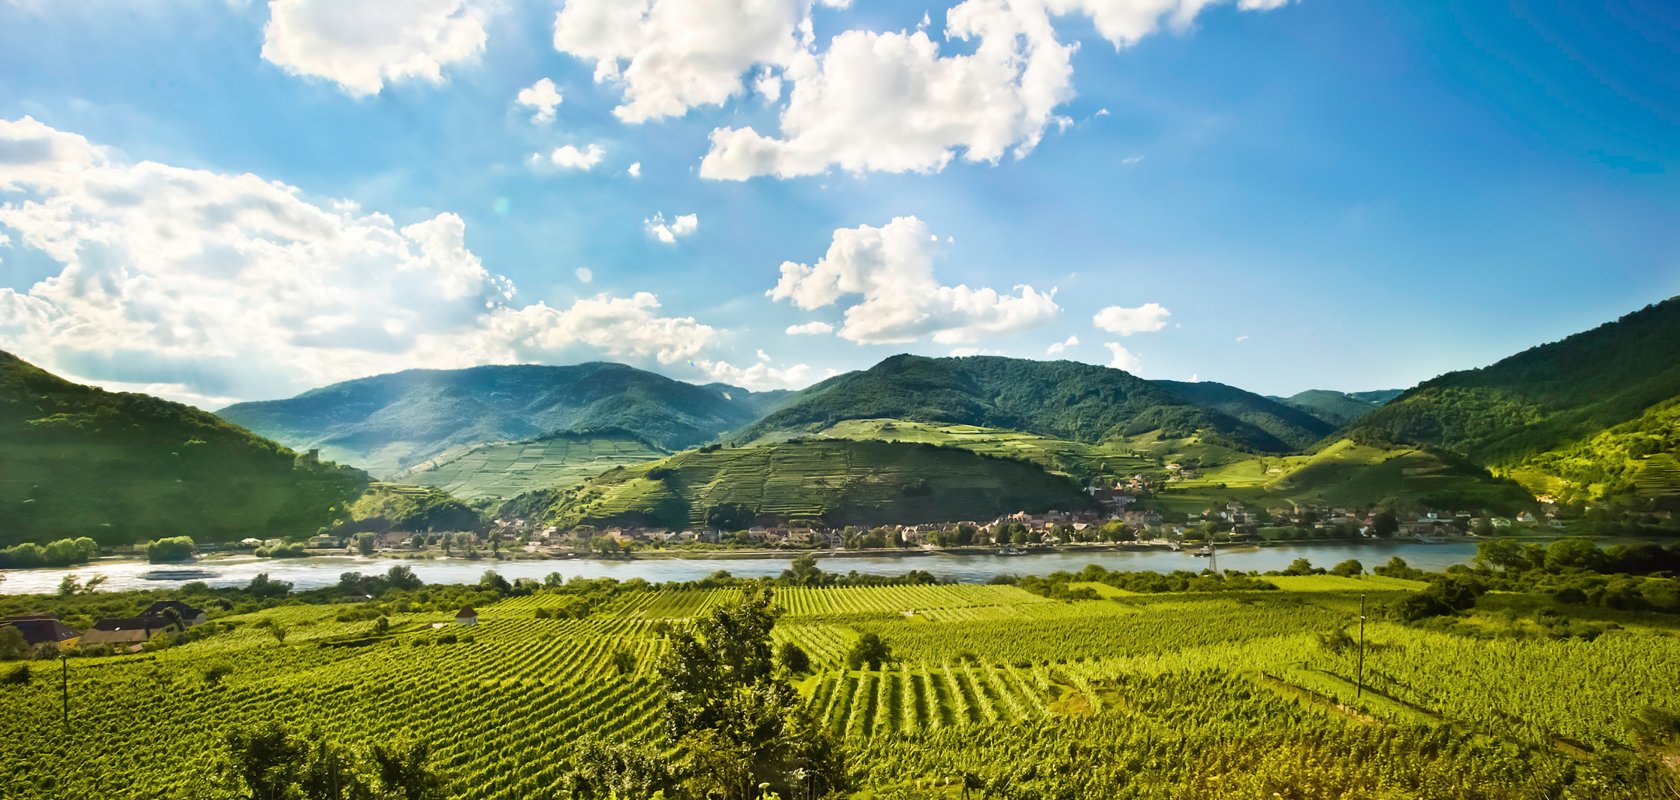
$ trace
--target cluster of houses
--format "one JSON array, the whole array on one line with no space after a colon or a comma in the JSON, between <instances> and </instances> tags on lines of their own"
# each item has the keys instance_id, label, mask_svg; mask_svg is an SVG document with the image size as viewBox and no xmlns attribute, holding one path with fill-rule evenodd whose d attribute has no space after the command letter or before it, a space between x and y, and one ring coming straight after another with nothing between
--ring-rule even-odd
<instances>
[{"instance_id":1,"label":"cluster of houses","mask_svg":"<svg viewBox=\"0 0 1680 800\"><path fill-rule=\"evenodd\" d=\"M157 634L182 630L204 623L208 619L206 613L183 602L170 600L154 602L136 617L98 619L91 628L79 632L67 626L55 616L43 614L0 618L0 626L17 628L31 649L36 651L49 645L59 648L105 646L118 650L138 651Z\"/></svg>"}]
</instances>

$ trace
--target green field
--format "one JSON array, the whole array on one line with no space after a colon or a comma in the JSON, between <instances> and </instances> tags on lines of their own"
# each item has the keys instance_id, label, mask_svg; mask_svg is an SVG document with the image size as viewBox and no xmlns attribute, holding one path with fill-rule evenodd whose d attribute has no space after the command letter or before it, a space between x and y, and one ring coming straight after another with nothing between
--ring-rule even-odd
<instances>
[{"instance_id":1,"label":"green field","mask_svg":"<svg viewBox=\"0 0 1680 800\"><path fill-rule=\"evenodd\" d=\"M537 489L575 485L612 469L660 459L668 455L637 438L626 435L558 434L527 441L496 443L455 450L429 460L398 475L396 480L440 488L461 499L508 498Z\"/></svg>"},{"instance_id":2,"label":"green field","mask_svg":"<svg viewBox=\"0 0 1680 800\"><path fill-rule=\"evenodd\" d=\"M860 797L956 797L961 775L972 774L1005 797L1434 798L1644 798L1651 763L1629 723L1647 705L1680 709L1672 671L1680 656L1673 622L1664 616L1605 611L1620 627L1591 641L1508 635L1493 639L1377 621L1367 627L1366 694L1355 699L1353 653L1323 647L1318 634L1355 627L1358 590L1405 594L1409 582L1312 576L1278 580L1282 592L1137 595L1074 602L1054 601L1008 586L957 585L779 589L775 641L796 643L812 657L813 673L795 678L806 708L848 748ZM205 797L224 732L274 718L357 746L409 733L433 743L433 761L465 800L555 798L569 748L589 733L634 742L656 741L661 699L651 665L666 644L658 628L697 617L740 596L741 589L624 588L579 620L538 616L577 599L557 592L478 600L479 625L437 628L453 611L391 611L389 633L372 635L369 621L336 621L348 605L287 605L246 614L216 614L228 631L157 653L69 661L70 729L60 729L59 665L37 664L29 685L0 685L0 760L10 798ZM844 654L866 632L886 639L894 659L878 670L846 670ZM1494 609L1472 615L1500 626L1516 611ZM622 650L635 664L622 675L608 661ZM1509 610L1545 603L1502 595ZM274 621L289 632L282 643L260 625Z\"/></svg>"},{"instance_id":3,"label":"green field","mask_svg":"<svg viewBox=\"0 0 1680 800\"><path fill-rule=\"evenodd\" d=\"M1015 511L1074 510L1092 502L1073 482L1024 461L981 456L958 448L915 444L829 439L679 453L662 461L611 471L579 488L516 500L522 506L534 500L546 505L545 518L557 524L648 524L676 528L704 525L708 509L727 505L748 508L760 522L818 518L832 524L870 524L986 520Z\"/></svg>"},{"instance_id":4,"label":"green field","mask_svg":"<svg viewBox=\"0 0 1680 800\"><path fill-rule=\"evenodd\" d=\"M1310 455L1247 457L1202 470L1194 479L1172 482L1159 497L1163 505L1172 510L1194 512L1230 498L1260 505L1300 503L1360 506L1381 503L1504 508L1521 506L1533 499L1515 484L1495 480L1472 466L1456 463L1423 450L1379 448L1342 440Z\"/></svg>"},{"instance_id":5,"label":"green field","mask_svg":"<svg viewBox=\"0 0 1680 800\"><path fill-rule=\"evenodd\" d=\"M843 421L822 431L821 435L840 439L914 442L957 447L989 455L1027 460L1059 473L1081 477L1130 475L1142 472L1157 473L1161 466L1155 459L1135 453L1129 445L1113 443L1093 445L1018 431L968 425L873 419Z\"/></svg>"}]
</instances>

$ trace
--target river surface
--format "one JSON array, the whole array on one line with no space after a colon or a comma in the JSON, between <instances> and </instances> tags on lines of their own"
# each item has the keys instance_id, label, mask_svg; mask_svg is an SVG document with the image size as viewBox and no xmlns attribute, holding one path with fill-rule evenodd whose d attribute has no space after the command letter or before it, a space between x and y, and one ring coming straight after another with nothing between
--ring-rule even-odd
<instances>
[{"instance_id":1,"label":"river surface","mask_svg":"<svg viewBox=\"0 0 1680 800\"><path fill-rule=\"evenodd\" d=\"M336 584L344 572L381 573L397 564L407 565L428 584L476 583L486 570L494 570L508 579L542 578L555 571L566 577L642 578L654 583L697 580L721 569L739 577L776 576L789 566L791 556L760 558L651 558L631 560L557 559L511 561L448 559L409 560L339 556L292 559L261 559L249 556L215 557L188 564L159 565L133 560L102 561L80 567L1 571L0 593L54 593L65 574L106 576L104 590L169 588L196 579L215 587L244 586L259 572L292 583L298 591ZM930 553L820 558L820 566L828 572L894 575L920 569L947 580L979 583L1000 574L1043 575L1058 571L1077 571L1092 563L1117 571L1198 571L1207 568L1207 560L1171 550L1083 550L1067 549L1012 556ZM1476 553L1474 540L1439 544L1411 542L1355 542L1313 543L1220 549L1217 565L1223 570L1266 571L1285 569L1295 558L1307 558L1316 566L1327 568L1347 559L1359 559L1368 570L1400 555L1412 567L1433 571L1470 561Z\"/></svg>"}]
</instances>

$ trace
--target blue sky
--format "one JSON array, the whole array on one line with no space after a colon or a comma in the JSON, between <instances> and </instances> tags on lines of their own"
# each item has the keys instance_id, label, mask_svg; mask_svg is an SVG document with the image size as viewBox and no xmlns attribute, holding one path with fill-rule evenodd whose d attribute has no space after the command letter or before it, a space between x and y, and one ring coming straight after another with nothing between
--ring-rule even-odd
<instances>
[{"instance_id":1,"label":"blue sky","mask_svg":"<svg viewBox=\"0 0 1680 800\"><path fill-rule=\"evenodd\" d=\"M1680 292L1680 10L1663 3L1155 2L1104 0L946 5L854 0L846 7L787 0L362 1L12 2L0 6L0 346L77 379L218 406L395 368L514 361L622 360L687 380L794 387L898 353L985 353L1112 363L1151 378L1218 380L1262 392L1403 387L1451 369L1478 366ZM515 98L545 77L562 98L546 122ZM555 150L571 146L580 162L589 168L554 166ZM754 87L765 75L782 85L772 97ZM697 7L718 29L683 22ZM737 150L714 144L750 127ZM811 322L830 332L788 334Z\"/></svg>"}]
</instances>

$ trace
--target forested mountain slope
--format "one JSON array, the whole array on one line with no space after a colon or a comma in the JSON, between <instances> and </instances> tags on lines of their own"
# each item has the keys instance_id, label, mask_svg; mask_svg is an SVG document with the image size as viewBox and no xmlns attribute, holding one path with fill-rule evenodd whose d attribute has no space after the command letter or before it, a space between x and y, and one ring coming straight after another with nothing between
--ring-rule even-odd
<instances>
[{"instance_id":1,"label":"forested mountain slope","mask_svg":"<svg viewBox=\"0 0 1680 800\"><path fill-rule=\"evenodd\" d=\"M86 534L107 545L186 534L203 540L280 533L313 533L361 494L369 479L362 472L313 460L198 409L142 394L110 392L61 379L8 353L0 352L0 544Z\"/></svg>"},{"instance_id":2,"label":"forested mountain slope","mask_svg":"<svg viewBox=\"0 0 1680 800\"><path fill-rule=\"evenodd\" d=\"M556 432L624 431L668 451L703 443L758 418L758 404L747 390L717 385L697 386L620 364L595 362L571 366L489 366L458 370L414 370L349 381L309 391L292 399L238 404L219 411L223 417L297 448L319 448L324 456L360 466L387 477L454 448L486 443L524 440Z\"/></svg>"}]
</instances>

